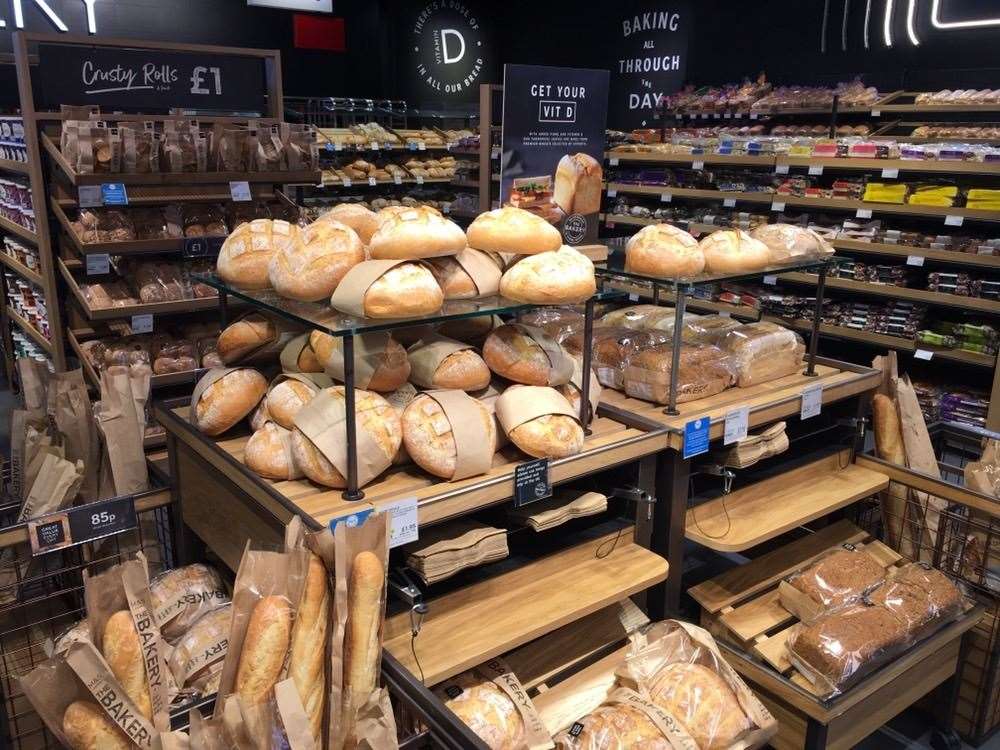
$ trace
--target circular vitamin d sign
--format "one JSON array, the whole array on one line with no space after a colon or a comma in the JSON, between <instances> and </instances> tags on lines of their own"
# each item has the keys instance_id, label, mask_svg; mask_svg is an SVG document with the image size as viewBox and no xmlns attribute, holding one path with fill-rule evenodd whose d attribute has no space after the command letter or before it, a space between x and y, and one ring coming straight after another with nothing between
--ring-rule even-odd
<instances>
[{"instance_id":1,"label":"circular vitamin d sign","mask_svg":"<svg viewBox=\"0 0 1000 750\"><path fill-rule=\"evenodd\" d=\"M485 64L484 55L484 43L479 19L469 7L462 3L451 0L426 3L418 13L412 28L413 50L417 75L425 86L442 95L458 94L477 86Z\"/></svg>"}]
</instances>

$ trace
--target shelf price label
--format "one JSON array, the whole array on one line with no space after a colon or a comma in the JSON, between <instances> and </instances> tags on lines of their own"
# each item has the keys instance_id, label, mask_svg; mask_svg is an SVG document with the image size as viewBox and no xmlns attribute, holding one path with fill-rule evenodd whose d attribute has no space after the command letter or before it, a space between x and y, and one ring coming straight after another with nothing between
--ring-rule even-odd
<instances>
[{"instance_id":1,"label":"shelf price label","mask_svg":"<svg viewBox=\"0 0 1000 750\"><path fill-rule=\"evenodd\" d=\"M370 176L367 181L369 186L375 186L377 185L377 181L375 177L374 176Z\"/></svg>"},{"instance_id":2,"label":"shelf price label","mask_svg":"<svg viewBox=\"0 0 1000 750\"><path fill-rule=\"evenodd\" d=\"M745 406L726 413L725 417L724 445L729 445L744 439L747 437L748 431L749 407Z\"/></svg>"},{"instance_id":3,"label":"shelf price label","mask_svg":"<svg viewBox=\"0 0 1000 750\"><path fill-rule=\"evenodd\" d=\"M859 208L856 212L856 218L863 219L868 219L872 218L872 209Z\"/></svg>"},{"instance_id":4,"label":"shelf price label","mask_svg":"<svg viewBox=\"0 0 1000 750\"><path fill-rule=\"evenodd\" d=\"M773 286L777 285L777 275L766 275L762 277L762 281L765 285L769 285Z\"/></svg>"},{"instance_id":5,"label":"shelf price label","mask_svg":"<svg viewBox=\"0 0 1000 750\"><path fill-rule=\"evenodd\" d=\"M232 181L229 183L232 201L237 202L248 202L252 200L252 195L248 181Z\"/></svg>"},{"instance_id":6,"label":"shelf price label","mask_svg":"<svg viewBox=\"0 0 1000 750\"><path fill-rule=\"evenodd\" d=\"M419 537L418 502L416 497L409 497L381 507L380 512L389 513L389 549L417 541Z\"/></svg>"},{"instance_id":7,"label":"shelf price label","mask_svg":"<svg viewBox=\"0 0 1000 750\"><path fill-rule=\"evenodd\" d=\"M100 186L102 202L103 205L112 205L123 206L128 205L128 198L126 189L124 184L120 183L104 183Z\"/></svg>"},{"instance_id":8,"label":"shelf price label","mask_svg":"<svg viewBox=\"0 0 1000 750\"><path fill-rule=\"evenodd\" d=\"M416 179L416 184L419 185L423 185L424 183L424 177L421 175L417 175L415 179Z\"/></svg>"},{"instance_id":9,"label":"shelf price label","mask_svg":"<svg viewBox=\"0 0 1000 750\"><path fill-rule=\"evenodd\" d=\"M801 392L801 400L800 419L803 420L817 416L821 413L822 403L823 385L821 383L807 387Z\"/></svg>"},{"instance_id":10,"label":"shelf price label","mask_svg":"<svg viewBox=\"0 0 1000 750\"><path fill-rule=\"evenodd\" d=\"M103 501L39 517L27 522L29 539L33 556L103 538L114 534L133 529L138 526L133 497L127 496Z\"/></svg>"},{"instance_id":11,"label":"shelf price label","mask_svg":"<svg viewBox=\"0 0 1000 750\"><path fill-rule=\"evenodd\" d=\"M97 275L109 273L110 267L110 260L108 254L88 254L86 257L86 275Z\"/></svg>"},{"instance_id":12,"label":"shelf price label","mask_svg":"<svg viewBox=\"0 0 1000 750\"><path fill-rule=\"evenodd\" d=\"M685 459L708 452L709 448L709 441L710 421L709 417L706 416L686 422L684 427L684 438L683 457Z\"/></svg>"},{"instance_id":13,"label":"shelf price label","mask_svg":"<svg viewBox=\"0 0 1000 750\"><path fill-rule=\"evenodd\" d=\"M617 196L617 190L615 189L611 189L607 190L607 197L612 198L613 198Z\"/></svg>"},{"instance_id":14,"label":"shelf price label","mask_svg":"<svg viewBox=\"0 0 1000 750\"><path fill-rule=\"evenodd\" d=\"M610 166L618 166L619 164L619 158L615 157L611 157L610 159L609 157L609 162Z\"/></svg>"},{"instance_id":15,"label":"shelf price label","mask_svg":"<svg viewBox=\"0 0 1000 750\"><path fill-rule=\"evenodd\" d=\"M871 116L874 117L880 117L881 113L879 109L873 109L871 112Z\"/></svg>"},{"instance_id":16,"label":"shelf price label","mask_svg":"<svg viewBox=\"0 0 1000 750\"><path fill-rule=\"evenodd\" d=\"M547 498L552 496L552 487L548 459L543 458L518 464L515 468L514 477L514 492L513 497L514 507L521 507Z\"/></svg>"},{"instance_id":17,"label":"shelf price label","mask_svg":"<svg viewBox=\"0 0 1000 750\"><path fill-rule=\"evenodd\" d=\"M402 179L401 175L397 173L398 174L394 174L393 178L394 184L398 185L402 184Z\"/></svg>"},{"instance_id":18,"label":"shelf price label","mask_svg":"<svg viewBox=\"0 0 1000 750\"><path fill-rule=\"evenodd\" d=\"M377 142L372 142L370 145L370 150L375 151L379 151L380 149L380 144Z\"/></svg>"},{"instance_id":19,"label":"shelf price label","mask_svg":"<svg viewBox=\"0 0 1000 750\"><path fill-rule=\"evenodd\" d=\"M185 259L192 259L217 256L221 250L221 248L225 241L226 237L192 237L190 238L185 238L183 247L182 254Z\"/></svg>"},{"instance_id":20,"label":"shelf price label","mask_svg":"<svg viewBox=\"0 0 1000 750\"><path fill-rule=\"evenodd\" d=\"M426 149L426 143L422 141L419 141L417 145L417 149L420 151L425 151Z\"/></svg>"},{"instance_id":21,"label":"shelf price label","mask_svg":"<svg viewBox=\"0 0 1000 750\"><path fill-rule=\"evenodd\" d=\"M133 315L131 318L131 329L134 334L147 333L152 333L153 329L153 314L142 314L140 315Z\"/></svg>"},{"instance_id":22,"label":"shelf price label","mask_svg":"<svg viewBox=\"0 0 1000 750\"><path fill-rule=\"evenodd\" d=\"M785 202L772 202L771 207L771 211L776 212L781 212L785 210Z\"/></svg>"},{"instance_id":23,"label":"shelf price label","mask_svg":"<svg viewBox=\"0 0 1000 750\"><path fill-rule=\"evenodd\" d=\"M897 179L899 175L899 169L895 168L883 168L881 174L881 179Z\"/></svg>"},{"instance_id":24,"label":"shelf price label","mask_svg":"<svg viewBox=\"0 0 1000 750\"><path fill-rule=\"evenodd\" d=\"M960 216L952 215L947 215L944 222L946 226L950 226L961 227L964 221L964 217Z\"/></svg>"},{"instance_id":25,"label":"shelf price label","mask_svg":"<svg viewBox=\"0 0 1000 750\"><path fill-rule=\"evenodd\" d=\"M789 174L790 168L789 164L777 164L775 168L775 173L781 175L785 175Z\"/></svg>"},{"instance_id":26,"label":"shelf price label","mask_svg":"<svg viewBox=\"0 0 1000 750\"><path fill-rule=\"evenodd\" d=\"M666 203L672 203L672 195L669 193L663 193L660 197L661 202Z\"/></svg>"},{"instance_id":27,"label":"shelf price label","mask_svg":"<svg viewBox=\"0 0 1000 750\"><path fill-rule=\"evenodd\" d=\"M100 185L86 185L78 187L78 207L83 208L91 208L103 206L103 193Z\"/></svg>"},{"instance_id":28,"label":"shelf price label","mask_svg":"<svg viewBox=\"0 0 1000 750\"><path fill-rule=\"evenodd\" d=\"M808 174L811 176L823 176L824 167L821 165L811 165L808 169Z\"/></svg>"},{"instance_id":29,"label":"shelf price label","mask_svg":"<svg viewBox=\"0 0 1000 750\"><path fill-rule=\"evenodd\" d=\"M910 266L923 266L925 260L924 256L914 255L909 255L906 260L906 264Z\"/></svg>"},{"instance_id":30,"label":"shelf price label","mask_svg":"<svg viewBox=\"0 0 1000 750\"><path fill-rule=\"evenodd\" d=\"M704 168L704 161L695 161L693 162L692 163L692 169L695 170L703 170Z\"/></svg>"},{"instance_id":31,"label":"shelf price label","mask_svg":"<svg viewBox=\"0 0 1000 750\"><path fill-rule=\"evenodd\" d=\"M730 112L727 112L723 113L723 118L726 119L731 119L732 117L732 113Z\"/></svg>"},{"instance_id":32,"label":"shelf price label","mask_svg":"<svg viewBox=\"0 0 1000 750\"><path fill-rule=\"evenodd\" d=\"M916 349L914 353L914 358L922 360L929 361L933 358L934 352L930 350Z\"/></svg>"},{"instance_id":33,"label":"shelf price label","mask_svg":"<svg viewBox=\"0 0 1000 750\"><path fill-rule=\"evenodd\" d=\"M723 206L727 208L734 208L736 205L736 198L726 198L723 202Z\"/></svg>"},{"instance_id":34,"label":"shelf price label","mask_svg":"<svg viewBox=\"0 0 1000 750\"><path fill-rule=\"evenodd\" d=\"M750 112L749 117L752 120L757 120L758 118L758 113L756 112Z\"/></svg>"}]
</instances>

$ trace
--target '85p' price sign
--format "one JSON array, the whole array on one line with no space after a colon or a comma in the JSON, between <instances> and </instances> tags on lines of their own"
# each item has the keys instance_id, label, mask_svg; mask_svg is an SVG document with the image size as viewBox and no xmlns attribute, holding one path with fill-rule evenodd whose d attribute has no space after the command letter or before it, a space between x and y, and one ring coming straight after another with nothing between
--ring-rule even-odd
<instances>
[{"instance_id":1,"label":"'85p' price sign","mask_svg":"<svg viewBox=\"0 0 1000 750\"><path fill-rule=\"evenodd\" d=\"M28 521L29 541L33 556L99 539L136 528L137 522L134 500L131 495L98 502L47 515Z\"/></svg>"}]
</instances>

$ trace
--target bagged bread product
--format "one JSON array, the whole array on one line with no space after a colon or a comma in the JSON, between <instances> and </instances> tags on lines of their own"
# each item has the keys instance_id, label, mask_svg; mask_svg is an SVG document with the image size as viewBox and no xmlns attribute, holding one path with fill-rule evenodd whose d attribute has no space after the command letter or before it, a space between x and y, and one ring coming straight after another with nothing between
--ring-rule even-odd
<instances>
[{"instance_id":1,"label":"bagged bread product","mask_svg":"<svg viewBox=\"0 0 1000 750\"><path fill-rule=\"evenodd\" d=\"M686 316L682 332L682 339L685 344L705 344L718 345L730 331L736 330L742 325L739 321L719 315L707 315L698 317L689 321Z\"/></svg>"},{"instance_id":2,"label":"bagged bread product","mask_svg":"<svg viewBox=\"0 0 1000 750\"><path fill-rule=\"evenodd\" d=\"M427 264L442 289L445 299L467 299L492 295L498 293L501 274L500 269L488 255L481 251L467 248L452 256L428 259Z\"/></svg>"},{"instance_id":3,"label":"bagged bread product","mask_svg":"<svg viewBox=\"0 0 1000 750\"><path fill-rule=\"evenodd\" d=\"M377 215L367 207L353 203L341 203L320 215L315 223L321 223L332 222L344 224L356 232L364 245L370 244L373 235L378 227Z\"/></svg>"},{"instance_id":4,"label":"bagged bread product","mask_svg":"<svg viewBox=\"0 0 1000 750\"><path fill-rule=\"evenodd\" d=\"M556 736L556 746L562 750L629 750L636 747L645 750L700 750L676 723L674 719L660 708L628 688L618 688L609 695L604 704L579 719L569 728Z\"/></svg>"},{"instance_id":5,"label":"bagged bread product","mask_svg":"<svg viewBox=\"0 0 1000 750\"><path fill-rule=\"evenodd\" d=\"M427 267L418 263L396 260L373 260L360 263L351 268L331 296L330 304L342 312L359 317L380 318L404 318L431 315L439 311L444 301L444 295L434 276Z\"/></svg>"},{"instance_id":6,"label":"bagged bread product","mask_svg":"<svg viewBox=\"0 0 1000 750\"><path fill-rule=\"evenodd\" d=\"M834 249L819 234L812 230L789 224L762 224L750 232L750 236L766 245L770 253L770 264L786 263L798 259L817 258L834 254Z\"/></svg>"},{"instance_id":7,"label":"bagged bread product","mask_svg":"<svg viewBox=\"0 0 1000 750\"><path fill-rule=\"evenodd\" d=\"M336 386L322 391L295 416L292 443L292 450L295 461L309 479L321 485L338 488L346 487L347 458L344 387ZM402 441L402 430L399 415L381 396L368 391L355 390L358 476L359 487L371 481L390 466Z\"/></svg>"},{"instance_id":8,"label":"bagged bread product","mask_svg":"<svg viewBox=\"0 0 1000 750\"><path fill-rule=\"evenodd\" d=\"M310 344L310 333L304 333L295 337L286 344L282 350L279 358L283 372L290 373L296 372L313 373L323 373L323 366L316 355Z\"/></svg>"},{"instance_id":9,"label":"bagged bread product","mask_svg":"<svg viewBox=\"0 0 1000 750\"><path fill-rule=\"evenodd\" d=\"M567 306L563 307L542 307L519 313L516 320L519 323L541 329L552 338L560 342L572 333L580 331L584 327L585 321L584 315L578 307Z\"/></svg>"},{"instance_id":10,"label":"bagged bread product","mask_svg":"<svg viewBox=\"0 0 1000 750\"><path fill-rule=\"evenodd\" d=\"M252 290L270 288L269 264L276 251L289 248L298 232L297 227L283 220L258 219L239 226L227 237L221 249L217 260L216 271L222 280L239 288Z\"/></svg>"},{"instance_id":11,"label":"bagged bread product","mask_svg":"<svg viewBox=\"0 0 1000 750\"><path fill-rule=\"evenodd\" d=\"M251 158L251 170L262 172L271 171L280 171L285 163L284 154L284 145L281 138L279 126L274 124L269 126L262 126L255 130L250 130Z\"/></svg>"},{"instance_id":12,"label":"bagged bread product","mask_svg":"<svg viewBox=\"0 0 1000 750\"><path fill-rule=\"evenodd\" d=\"M705 259L704 254L697 240L687 232L670 224L657 224L644 227L630 239L626 245L625 270L632 273L667 278L685 278L699 275L705 268Z\"/></svg>"},{"instance_id":13,"label":"bagged bread product","mask_svg":"<svg viewBox=\"0 0 1000 750\"><path fill-rule=\"evenodd\" d=\"M250 470L263 477L280 481L300 478L303 474L295 462L291 445L291 431L272 421L267 421L251 435L244 448L244 462Z\"/></svg>"},{"instance_id":14,"label":"bagged bread product","mask_svg":"<svg viewBox=\"0 0 1000 750\"><path fill-rule=\"evenodd\" d=\"M731 354L737 370L737 385L742 388L770 381L796 372L801 366L805 348L799 335L767 320L743 325L729 332L719 344L721 349Z\"/></svg>"},{"instance_id":15,"label":"bagged bread product","mask_svg":"<svg viewBox=\"0 0 1000 750\"><path fill-rule=\"evenodd\" d=\"M467 246L465 234L458 225L445 218L435 210L420 206L400 211L380 222L378 228L371 237L370 246L371 257L375 259L417 259L457 254Z\"/></svg>"},{"instance_id":16,"label":"bagged bread product","mask_svg":"<svg viewBox=\"0 0 1000 750\"><path fill-rule=\"evenodd\" d=\"M218 368L209 371L197 382L191 400L190 419L199 430L208 435L215 436L225 432L249 414L265 395L268 381L258 371L246 368Z\"/></svg>"},{"instance_id":17,"label":"bagged bread product","mask_svg":"<svg viewBox=\"0 0 1000 750\"><path fill-rule=\"evenodd\" d=\"M285 168L291 171L319 171L319 156L316 129L313 124L294 123L280 123L282 139L284 143Z\"/></svg>"},{"instance_id":18,"label":"bagged bread product","mask_svg":"<svg viewBox=\"0 0 1000 750\"><path fill-rule=\"evenodd\" d=\"M319 556L310 552L304 588L291 635L289 659L289 675L298 693L309 720L309 732L317 746L322 748L322 728L327 690L325 645L329 636L331 596L326 566Z\"/></svg>"},{"instance_id":19,"label":"bagged bread product","mask_svg":"<svg viewBox=\"0 0 1000 750\"><path fill-rule=\"evenodd\" d=\"M909 563L891 570L885 581L866 596L867 601L874 605L884 607L905 625L911 638L916 640L924 637L939 625L958 616L963 610L964 598L958 587L943 573L922 563Z\"/></svg>"},{"instance_id":20,"label":"bagged bread product","mask_svg":"<svg viewBox=\"0 0 1000 750\"><path fill-rule=\"evenodd\" d=\"M401 387L410 377L411 367L406 351L387 331L354 335L354 374L356 387L385 393L394 391ZM342 382L345 376L343 338L329 335L320 331L313 331L309 338L311 349L327 374Z\"/></svg>"},{"instance_id":21,"label":"bagged bread product","mask_svg":"<svg viewBox=\"0 0 1000 750\"><path fill-rule=\"evenodd\" d=\"M734 274L757 271L765 268L770 264L771 252L764 243L753 238L743 230L735 229L733 230L719 230L704 237L699 243L705 259L705 272L712 274Z\"/></svg>"},{"instance_id":22,"label":"bagged bread product","mask_svg":"<svg viewBox=\"0 0 1000 750\"><path fill-rule=\"evenodd\" d=\"M556 170L553 200L567 215L576 214L587 215L600 212L603 172L600 163L590 155L583 153L572 154L561 157Z\"/></svg>"},{"instance_id":23,"label":"bagged bread product","mask_svg":"<svg viewBox=\"0 0 1000 750\"><path fill-rule=\"evenodd\" d=\"M333 385L333 380L324 374L286 373L276 377L272 382L266 397L268 415L271 420L287 430L292 430L294 415L322 389Z\"/></svg>"},{"instance_id":24,"label":"bagged bread product","mask_svg":"<svg viewBox=\"0 0 1000 750\"><path fill-rule=\"evenodd\" d=\"M228 602L219 608L203 613L175 643L169 657L168 664L178 687L198 690L202 694L209 694L217 691L224 659L228 649L228 639L232 616L232 606Z\"/></svg>"},{"instance_id":25,"label":"bagged bread product","mask_svg":"<svg viewBox=\"0 0 1000 750\"><path fill-rule=\"evenodd\" d=\"M979 461L971 461L966 464L964 470L965 485L970 488L983 494L1000 499L1000 441L993 439L986 439ZM884 458L882 449L880 440L879 456ZM878 419L876 419L876 429L878 425ZM876 432L877 439L880 433Z\"/></svg>"},{"instance_id":26,"label":"bagged bread product","mask_svg":"<svg viewBox=\"0 0 1000 750\"><path fill-rule=\"evenodd\" d=\"M625 371L631 357L641 350L665 343L668 337L657 332L632 330L623 328L594 328L592 340L592 365L602 386L622 390L624 386ZM582 357L584 343L583 332L580 331L566 338L563 343L567 351L576 356Z\"/></svg>"},{"instance_id":27,"label":"bagged bread product","mask_svg":"<svg viewBox=\"0 0 1000 750\"><path fill-rule=\"evenodd\" d=\"M496 436L494 419L491 411L480 402L461 391L436 390L417 395L402 413L402 434L407 453L415 463L432 474L450 480L462 479L488 472L492 465Z\"/></svg>"},{"instance_id":28,"label":"bagged bread product","mask_svg":"<svg viewBox=\"0 0 1000 750\"><path fill-rule=\"evenodd\" d=\"M534 386L514 385L505 390L496 401L496 414L506 435L520 450L536 458L559 458L579 453L583 449L584 434L579 422L578 415L562 395L551 388Z\"/></svg>"},{"instance_id":29,"label":"bagged bread product","mask_svg":"<svg viewBox=\"0 0 1000 750\"><path fill-rule=\"evenodd\" d=\"M559 231L546 220L526 210L509 206L478 214L466 231L469 247L497 253L513 253L519 255L526 255L558 250L563 243Z\"/></svg>"},{"instance_id":30,"label":"bagged bread product","mask_svg":"<svg viewBox=\"0 0 1000 750\"><path fill-rule=\"evenodd\" d=\"M884 566L865 551L855 549L851 546L832 550L783 581L779 588L782 605L805 622L811 621L824 611L858 603L866 593L876 587L885 579L886 573Z\"/></svg>"},{"instance_id":31,"label":"bagged bread product","mask_svg":"<svg viewBox=\"0 0 1000 750\"><path fill-rule=\"evenodd\" d=\"M291 243L276 249L269 262L268 271L271 285L278 294L293 299L304 301L319 301L327 298L331 295L350 268L365 260L365 251L361 240L355 231L346 225L335 221L328 220L313 223L298 232Z\"/></svg>"},{"instance_id":32,"label":"bagged bread product","mask_svg":"<svg viewBox=\"0 0 1000 750\"><path fill-rule=\"evenodd\" d=\"M505 271L500 282L500 295L509 299L530 304L576 304L584 302L596 292L596 283L593 263L586 256L567 246L563 245L560 249L523 257Z\"/></svg>"},{"instance_id":33,"label":"bagged bread product","mask_svg":"<svg viewBox=\"0 0 1000 750\"><path fill-rule=\"evenodd\" d=\"M73 750L127 750L134 746L109 717L96 703L86 700L72 702L67 708L63 716L62 727L69 747Z\"/></svg>"},{"instance_id":34,"label":"bagged bread product","mask_svg":"<svg viewBox=\"0 0 1000 750\"><path fill-rule=\"evenodd\" d=\"M225 172L245 172L249 171L248 159L249 155L249 132L246 128L238 126L216 126L214 139L215 163L214 167L216 171Z\"/></svg>"},{"instance_id":35,"label":"bagged bread product","mask_svg":"<svg viewBox=\"0 0 1000 750\"><path fill-rule=\"evenodd\" d=\"M563 385L571 379L573 371L572 359L564 348L540 329L518 324L507 324L494 329L483 344L483 359L492 371L509 380L526 385L547 386Z\"/></svg>"},{"instance_id":36,"label":"bagged bread product","mask_svg":"<svg viewBox=\"0 0 1000 750\"><path fill-rule=\"evenodd\" d=\"M414 344L408 349L407 354L411 367L410 378L414 384L423 388L442 389L455 389L465 391L478 391L487 386L491 378L490 369L479 354L469 345L432 334Z\"/></svg>"},{"instance_id":37,"label":"bagged bread product","mask_svg":"<svg viewBox=\"0 0 1000 750\"><path fill-rule=\"evenodd\" d=\"M716 347L708 345L682 345L677 376L677 403L692 401L720 393L732 385L734 381L734 369L729 361L729 357ZM623 386L627 395L660 404L669 403L673 349L672 344L660 344L634 352L629 356L623 377Z\"/></svg>"}]
</instances>

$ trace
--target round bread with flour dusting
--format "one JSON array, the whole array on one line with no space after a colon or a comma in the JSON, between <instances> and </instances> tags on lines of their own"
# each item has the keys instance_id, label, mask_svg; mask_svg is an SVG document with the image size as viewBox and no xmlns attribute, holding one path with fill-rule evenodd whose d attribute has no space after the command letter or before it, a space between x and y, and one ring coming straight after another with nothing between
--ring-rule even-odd
<instances>
[{"instance_id":1,"label":"round bread with flour dusting","mask_svg":"<svg viewBox=\"0 0 1000 750\"><path fill-rule=\"evenodd\" d=\"M596 293L596 283L594 267L590 259L568 246L563 245L560 249L522 257L503 274L500 284L500 294L509 299L528 304L576 304L584 302Z\"/></svg>"},{"instance_id":2,"label":"round bread with flour dusting","mask_svg":"<svg viewBox=\"0 0 1000 750\"><path fill-rule=\"evenodd\" d=\"M267 381L260 372L247 368L240 368L228 373L208 386L201 394L198 402L192 405L194 412L194 424L202 432L210 436L216 436L225 432L250 413L263 398L267 390ZM204 377L210 377L215 371L208 372Z\"/></svg>"},{"instance_id":3,"label":"round bread with flour dusting","mask_svg":"<svg viewBox=\"0 0 1000 750\"><path fill-rule=\"evenodd\" d=\"M338 222L346 225L355 231L365 245L369 244L372 236L378 227L378 221L377 214L364 206L353 203L340 203L317 218L317 222Z\"/></svg>"},{"instance_id":4,"label":"round bread with flour dusting","mask_svg":"<svg viewBox=\"0 0 1000 750\"><path fill-rule=\"evenodd\" d=\"M370 251L372 259L415 259L454 255L466 247L466 237L461 228L435 211L419 206L401 211L381 222L370 243Z\"/></svg>"},{"instance_id":5,"label":"round bread with flour dusting","mask_svg":"<svg viewBox=\"0 0 1000 750\"><path fill-rule=\"evenodd\" d=\"M519 255L529 255L558 250L562 244L560 231L544 219L526 210L514 207L504 207L480 214L471 224L467 231L468 245L473 248L500 253L513 253Z\"/></svg>"},{"instance_id":6,"label":"round bread with flour dusting","mask_svg":"<svg viewBox=\"0 0 1000 750\"><path fill-rule=\"evenodd\" d=\"M408 454L415 463L433 475L450 480L456 472L457 449L450 421L438 402L428 395L422 394L412 400L404 411L402 417L403 440ZM475 412L482 423L489 445L495 445L496 439L495 421L491 411L474 398L468 397L469 408Z\"/></svg>"},{"instance_id":7,"label":"round bread with flour dusting","mask_svg":"<svg viewBox=\"0 0 1000 750\"><path fill-rule=\"evenodd\" d=\"M291 244L276 251L270 259L269 274L272 287L281 296L302 301L319 301L329 297L346 274L352 267L365 260L364 246L358 234L348 226L336 221L316 221L300 231Z\"/></svg>"},{"instance_id":8,"label":"round bread with flour dusting","mask_svg":"<svg viewBox=\"0 0 1000 750\"><path fill-rule=\"evenodd\" d=\"M298 231L297 227L282 220L257 219L238 226L224 241L217 260L216 272L223 281L239 288L251 290L266 289L270 287L269 264L274 253L290 246Z\"/></svg>"},{"instance_id":9,"label":"round bread with flour dusting","mask_svg":"<svg viewBox=\"0 0 1000 750\"><path fill-rule=\"evenodd\" d=\"M626 247L625 270L633 273L666 278L680 278L693 276L702 272L705 266L704 254L696 239L684 230L669 224L658 224L644 227L629 240Z\"/></svg>"}]
</instances>

